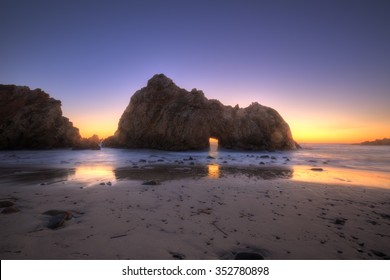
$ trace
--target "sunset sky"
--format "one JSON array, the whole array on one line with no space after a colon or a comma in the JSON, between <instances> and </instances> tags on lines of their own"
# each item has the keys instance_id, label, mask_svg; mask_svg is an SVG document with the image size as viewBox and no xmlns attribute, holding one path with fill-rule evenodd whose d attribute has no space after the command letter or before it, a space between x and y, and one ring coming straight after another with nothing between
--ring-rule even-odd
<instances>
[{"instance_id":1,"label":"sunset sky","mask_svg":"<svg viewBox=\"0 0 390 280\"><path fill-rule=\"evenodd\" d=\"M179 86L189 90L195 88L203 90L208 98L218 99L226 105L245 107L254 101L275 108L290 125L294 138L299 142L357 142L390 136L390 1L327 0L287 1L240 0L234 1L175 0L81 1L39 1L1 0L0 8L0 83L26 85L32 88L41 88L53 97L62 101L63 112L86 137L96 133L102 137L113 135L120 117L134 92L144 86L155 73L164 73Z\"/></svg>"}]
</instances>

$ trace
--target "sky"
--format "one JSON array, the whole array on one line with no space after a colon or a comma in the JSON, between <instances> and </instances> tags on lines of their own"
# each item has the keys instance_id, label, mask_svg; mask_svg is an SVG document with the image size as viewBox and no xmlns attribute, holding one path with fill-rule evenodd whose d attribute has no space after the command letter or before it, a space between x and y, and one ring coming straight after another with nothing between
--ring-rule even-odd
<instances>
[{"instance_id":1,"label":"sky","mask_svg":"<svg viewBox=\"0 0 390 280\"><path fill-rule=\"evenodd\" d=\"M42 89L53 97L62 101L62 111L86 137L95 133L102 137L107 137L115 132L120 117L134 92L143 87L154 74L163 73L179 86L188 90L195 88L202 90L209 99L217 99L226 105L245 107L254 102L276 109L289 124L294 138L299 142L353 143L390 136L390 1L330 0L325 1L311 0L304 1L220 0L147 0L109 1L0 0L0 83L21 85Z\"/></svg>"}]
</instances>

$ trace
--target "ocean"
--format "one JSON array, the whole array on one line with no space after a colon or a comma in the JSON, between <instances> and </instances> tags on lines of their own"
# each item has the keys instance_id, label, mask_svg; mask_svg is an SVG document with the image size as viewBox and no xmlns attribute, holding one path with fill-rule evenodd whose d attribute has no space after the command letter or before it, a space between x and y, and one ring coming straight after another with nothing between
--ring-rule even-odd
<instances>
[{"instance_id":1,"label":"ocean","mask_svg":"<svg viewBox=\"0 0 390 280\"><path fill-rule=\"evenodd\" d=\"M173 168L175 172L170 172L172 179L180 178L180 173L194 175L194 170L201 175L214 179L233 170L235 174L239 173L248 174L249 169L252 175L260 174L260 177L271 178L263 175L271 170L277 170L286 172L276 172L275 178L283 178L297 180L335 184L345 183L359 185L390 188L390 146L372 146L329 144L303 144L301 149L296 151L266 152L218 150L213 145L209 151L194 151L176 152L153 150L138 150L103 148L97 151L91 150L78 150L74 151L69 149L47 150L26 150L0 151L0 180L7 180L28 178L43 182L52 181L58 177L62 180L107 181L114 182L122 177L117 174L128 174L127 179L140 179L152 176L161 177L156 170L166 173L167 168ZM169 180L169 174L165 174L164 180Z\"/></svg>"}]
</instances>

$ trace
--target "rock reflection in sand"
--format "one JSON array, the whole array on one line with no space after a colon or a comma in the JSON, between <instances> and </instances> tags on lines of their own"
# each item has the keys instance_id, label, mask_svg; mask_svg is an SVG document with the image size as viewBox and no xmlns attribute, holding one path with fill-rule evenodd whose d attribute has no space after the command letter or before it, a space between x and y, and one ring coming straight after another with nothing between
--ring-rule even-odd
<instances>
[{"instance_id":1,"label":"rock reflection in sand","mask_svg":"<svg viewBox=\"0 0 390 280\"><path fill-rule=\"evenodd\" d=\"M26 183L49 185L60 182L73 181L78 181L86 184L86 186L93 186L99 184L105 184L112 185L121 180L136 180L143 181L148 180L169 181L183 179L198 179L202 178L211 179L218 179L224 177L245 177L269 180L270 179L287 178L292 178L293 170L287 167L240 167L226 166L215 163L211 163L203 165L184 166L178 165L146 165L142 166L115 167L112 165L81 165L66 169L54 168L50 169L30 168L2 170L0 177L3 181L16 181Z\"/></svg>"},{"instance_id":2,"label":"rock reflection in sand","mask_svg":"<svg viewBox=\"0 0 390 280\"><path fill-rule=\"evenodd\" d=\"M195 179L200 178L216 179L218 178L232 176L243 176L251 178L263 179L267 180L272 179L285 178L287 179L292 177L293 173L292 169L285 167L262 168L250 167L243 168L237 167L224 167L223 165L213 164L203 165L189 167L169 166L148 166L141 168L118 168L114 170L115 176L117 180L149 180L153 179L161 181L166 181L189 178Z\"/></svg>"},{"instance_id":3,"label":"rock reflection in sand","mask_svg":"<svg viewBox=\"0 0 390 280\"><path fill-rule=\"evenodd\" d=\"M220 177L220 165L218 164L209 164L208 166L207 164L208 170L208 175L207 177L211 179L216 179Z\"/></svg>"}]
</instances>

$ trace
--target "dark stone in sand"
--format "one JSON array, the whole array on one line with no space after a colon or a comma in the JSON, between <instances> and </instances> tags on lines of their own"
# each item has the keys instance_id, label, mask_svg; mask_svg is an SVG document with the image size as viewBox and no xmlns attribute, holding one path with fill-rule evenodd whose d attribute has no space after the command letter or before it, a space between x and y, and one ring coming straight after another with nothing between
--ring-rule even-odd
<instances>
[{"instance_id":1,"label":"dark stone in sand","mask_svg":"<svg viewBox=\"0 0 390 280\"><path fill-rule=\"evenodd\" d=\"M14 203L10 201L0 201L0 208L9 207L14 205Z\"/></svg>"},{"instance_id":2,"label":"dark stone in sand","mask_svg":"<svg viewBox=\"0 0 390 280\"><path fill-rule=\"evenodd\" d=\"M311 168L312 171L323 171L323 168Z\"/></svg>"},{"instance_id":3,"label":"dark stone in sand","mask_svg":"<svg viewBox=\"0 0 390 280\"><path fill-rule=\"evenodd\" d=\"M185 255L180 253L174 252L169 252L172 256L174 259L181 260L185 259Z\"/></svg>"},{"instance_id":4,"label":"dark stone in sand","mask_svg":"<svg viewBox=\"0 0 390 280\"><path fill-rule=\"evenodd\" d=\"M149 180L151 181L146 181L141 184L143 185L160 185L160 182L157 180Z\"/></svg>"},{"instance_id":5,"label":"dark stone in sand","mask_svg":"<svg viewBox=\"0 0 390 280\"><path fill-rule=\"evenodd\" d=\"M70 220L73 216L73 215L70 211L60 210L49 210L47 211L41 214L44 214L42 215L56 216L60 214L66 215L65 216L65 220Z\"/></svg>"},{"instance_id":6,"label":"dark stone in sand","mask_svg":"<svg viewBox=\"0 0 390 280\"><path fill-rule=\"evenodd\" d=\"M343 218L337 218L336 220L335 218L334 224L339 225L344 225L347 220Z\"/></svg>"},{"instance_id":7,"label":"dark stone in sand","mask_svg":"<svg viewBox=\"0 0 390 280\"><path fill-rule=\"evenodd\" d=\"M261 156L259 157L261 158L270 158L269 155L263 155Z\"/></svg>"},{"instance_id":8,"label":"dark stone in sand","mask_svg":"<svg viewBox=\"0 0 390 280\"><path fill-rule=\"evenodd\" d=\"M386 260L389 260L390 259L389 255L388 257L385 253L379 251L373 250L371 250L372 253L378 257L382 258Z\"/></svg>"},{"instance_id":9,"label":"dark stone in sand","mask_svg":"<svg viewBox=\"0 0 390 280\"><path fill-rule=\"evenodd\" d=\"M1 213L4 214L8 214L15 213L20 211L17 207L13 206L9 206L9 207L4 208Z\"/></svg>"},{"instance_id":10,"label":"dark stone in sand","mask_svg":"<svg viewBox=\"0 0 390 280\"><path fill-rule=\"evenodd\" d=\"M52 229L56 229L60 227L64 224L67 217L66 213L60 213L51 217L47 226L48 228Z\"/></svg>"},{"instance_id":11,"label":"dark stone in sand","mask_svg":"<svg viewBox=\"0 0 390 280\"><path fill-rule=\"evenodd\" d=\"M264 260L264 257L261 255L257 253L247 252L240 252L236 254L234 258L236 260Z\"/></svg>"},{"instance_id":12,"label":"dark stone in sand","mask_svg":"<svg viewBox=\"0 0 390 280\"><path fill-rule=\"evenodd\" d=\"M215 158L211 156L207 156L207 159L215 159Z\"/></svg>"}]
</instances>

